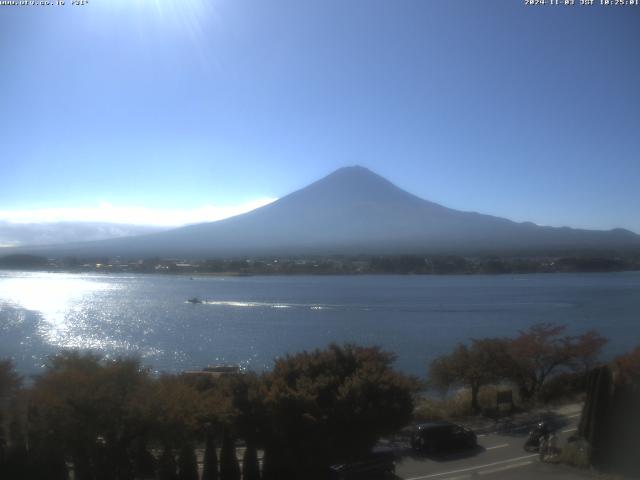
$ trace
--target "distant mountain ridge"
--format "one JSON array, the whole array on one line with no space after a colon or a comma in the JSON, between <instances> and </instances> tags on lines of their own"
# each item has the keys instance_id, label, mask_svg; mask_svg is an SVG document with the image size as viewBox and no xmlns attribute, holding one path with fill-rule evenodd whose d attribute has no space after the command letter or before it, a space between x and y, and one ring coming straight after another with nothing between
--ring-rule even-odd
<instances>
[{"instance_id":1,"label":"distant mountain ridge","mask_svg":"<svg viewBox=\"0 0 640 480\"><path fill-rule=\"evenodd\" d=\"M214 222L191 225L167 231L139 236L64 245L43 249L29 249L34 252L60 255L65 254L82 256L99 255L111 256L200 258L213 257L275 255L449 253L513 252L561 250L615 250L640 248L640 236L623 229L603 231L538 226L530 222L518 223L500 217L451 209L418 197L401 189L382 177L363 167L354 166L342 168L321 179L270 204L241 215Z\"/></svg>"},{"instance_id":2,"label":"distant mountain ridge","mask_svg":"<svg viewBox=\"0 0 640 480\"><path fill-rule=\"evenodd\" d=\"M167 228L152 226L110 223L106 222L89 222L73 221L46 223L42 222L22 223L17 223L5 221L0 221L0 246L41 245L48 245L82 241L91 241L111 238L135 236L167 230Z\"/></svg>"}]
</instances>

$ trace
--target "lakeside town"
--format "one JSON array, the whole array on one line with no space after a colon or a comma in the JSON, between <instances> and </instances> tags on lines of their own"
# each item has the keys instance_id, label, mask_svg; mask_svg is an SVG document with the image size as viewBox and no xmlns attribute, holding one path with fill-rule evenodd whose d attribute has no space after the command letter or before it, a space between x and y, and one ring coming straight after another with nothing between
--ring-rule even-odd
<instances>
[{"instance_id":1,"label":"lakeside town","mask_svg":"<svg viewBox=\"0 0 640 480\"><path fill-rule=\"evenodd\" d=\"M345 255L301 257L274 257L203 259L156 258L136 259L127 259L119 257L83 258L77 257L49 258L32 255L11 255L0 257L0 269L14 269L75 272L186 274L201 275L290 275L294 274L343 275L388 274L485 274L572 273L635 271L640 270L640 251L612 256L580 254L551 256L474 256L440 255L427 256L415 255L365 255L349 256Z\"/></svg>"}]
</instances>

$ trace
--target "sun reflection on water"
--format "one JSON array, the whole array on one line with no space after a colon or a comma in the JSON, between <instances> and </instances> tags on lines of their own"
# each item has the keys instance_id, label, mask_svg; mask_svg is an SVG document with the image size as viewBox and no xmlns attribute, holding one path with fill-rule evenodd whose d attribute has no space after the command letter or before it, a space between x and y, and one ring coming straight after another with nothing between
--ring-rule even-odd
<instances>
[{"instance_id":1,"label":"sun reflection on water","mask_svg":"<svg viewBox=\"0 0 640 480\"><path fill-rule=\"evenodd\" d=\"M88 323L82 306L97 293L120 288L116 285L104 283L88 276L55 273L57 274L38 273L36 274L24 274L7 278L0 277L0 302L39 313L40 321L37 328L39 336L48 343L63 348L78 348L87 349L111 347L123 347L113 342L93 335L88 329Z\"/></svg>"}]
</instances>

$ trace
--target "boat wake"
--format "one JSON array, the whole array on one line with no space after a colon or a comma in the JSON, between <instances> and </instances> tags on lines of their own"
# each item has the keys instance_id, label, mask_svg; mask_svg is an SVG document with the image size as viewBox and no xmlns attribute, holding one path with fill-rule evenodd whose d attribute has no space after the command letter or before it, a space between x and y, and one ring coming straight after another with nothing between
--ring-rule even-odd
<instances>
[{"instance_id":1,"label":"boat wake","mask_svg":"<svg viewBox=\"0 0 640 480\"><path fill-rule=\"evenodd\" d=\"M299 309L322 310L330 308L330 306L314 304L292 304L282 303L260 302L227 301L208 300L204 300L201 303L205 305L242 308L262 308L285 309L290 309L295 308Z\"/></svg>"}]
</instances>

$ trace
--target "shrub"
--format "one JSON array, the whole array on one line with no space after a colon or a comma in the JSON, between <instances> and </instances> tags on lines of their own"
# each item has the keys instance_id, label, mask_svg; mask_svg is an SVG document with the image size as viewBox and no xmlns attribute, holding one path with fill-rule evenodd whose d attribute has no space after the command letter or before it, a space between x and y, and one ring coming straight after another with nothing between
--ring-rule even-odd
<instances>
[{"instance_id":1,"label":"shrub","mask_svg":"<svg viewBox=\"0 0 640 480\"><path fill-rule=\"evenodd\" d=\"M538 395L538 400L545 404L556 402L578 400L584 397L586 390L586 386L585 375L578 373L566 372L551 378L543 385Z\"/></svg>"},{"instance_id":2,"label":"shrub","mask_svg":"<svg viewBox=\"0 0 640 480\"><path fill-rule=\"evenodd\" d=\"M557 457L553 458L552 461L556 463L560 463L583 469L589 468L590 465L586 449L579 444L573 443L565 446Z\"/></svg>"}]
</instances>

